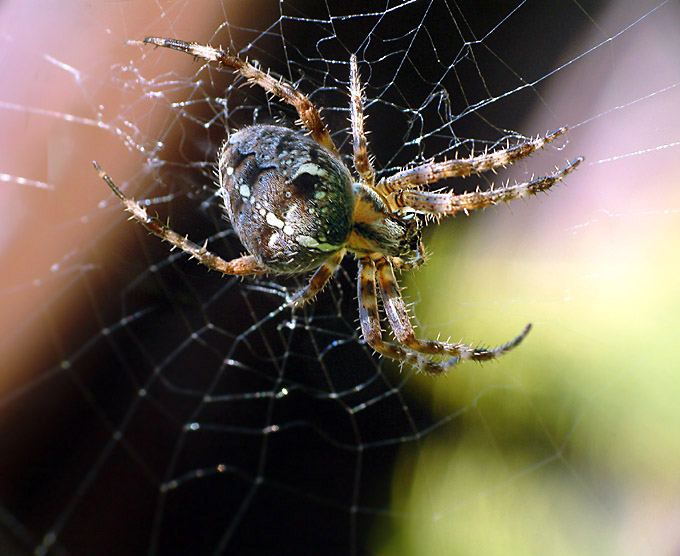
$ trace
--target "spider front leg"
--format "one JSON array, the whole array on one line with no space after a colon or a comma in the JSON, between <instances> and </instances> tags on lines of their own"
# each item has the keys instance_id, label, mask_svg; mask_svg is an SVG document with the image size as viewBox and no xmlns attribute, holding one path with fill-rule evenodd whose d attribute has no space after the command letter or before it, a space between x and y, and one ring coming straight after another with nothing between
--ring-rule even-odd
<instances>
[{"instance_id":1,"label":"spider front leg","mask_svg":"<svg viewBox=\"0 0 680 556\"><path fill-rule=\"evenodd\" d=\"M377 190L386 195L405 189L412 189L422 185L427 185L450 177L464 177L484 172L509 165L532 154L565 133L568 127L564 126L550 133L543 137L539 137L510 148L502 149L467 158L426 163L416 167L404 170L382 180L377 185Z\"/></svg>"},{"instance_id":2,"label":"spider front leg","mask_svg":"<svg viewBox=\"0 0 680 556\"><path fill-rule=\"evenodd\" d=\"M350 106L351 124L353 136L354 165L361 178L366 185L373 187L375 182L375 172L372 166L368 152L367 141L364 129L364 122L362 94L356 55L352 54L350 58Z\"/></svg>"},{"instance_id":3,"label":"spider front leg","mask_svg":"<svg viewBox=\"0 0 680 556\"><path fill-rule=\"evenodd\" d=\"M434 193L404 189L393 193L391 200L396 208L407 208L422 214L438 215L451 214L461 211L465 212L486 207L519 198L530 196L549 189L574 170L584 159L580 157L573 161L563 169L550 175L528 182L486 191L477 191L460 194L446 193Z\"/></svg>"},{"instance_id":4,"label":"spider front leg","mask_svg":"<svg viewBox=\"0 0 680 556\"><path fill-rule=\"evenodd\" d=\"M105 181L114 193L123 203L134 219L140 223L145 229L195 258L202 264L214 270L230 275L244 275L265 273L266 269L260 265L252 255L246 255L230 261L225 260L210 251L205 246L200 246L187 238L180 235L155 218L150 217L145 209L132 199L127 198L106 173L101 168L95 160L93 164L101 179Z\"/></svg>"},{"instance_id":5,"label":"spider front leg","mask_svg":"<svg viewBox=\"0 0 680 556\"><path fill-rule=\"evenodd\" d=\"M449 344L440 342L417 340L410 323L404 302L399 293L394 276L388 261L380 259L375 263L370 257L362 257L359 262L358 292L360 320L363 336L371 347L385 356L413 366L418 370L434 375L444 373L462 360L484 361L496 358L517 346L526 337L532 326L528 324L520 335L505 345L492 349L474 348L461 344ZM375 278L377 263L381 290L388 319L398 340L406 345L409 349L383 340L377 303ZM442 362L433 361L422 354L454 356Z\"/></svg>"},{"instance_id":6,"label":"spider front leg","mask_svg":"<svg viewBox=\"0 0 680 556\"><path fill-rule=\"evenodd\" d=\"M238 72L252 84L255 84L291 105L296 109L303 125L307 128L314 139L322 146L331 152L337 159L341 158L318 111L308 97L281 79L275 78L236 56L232 56L223 50L208 46L191 43L175 39L152 37L146 37L142 44L151 44L161 47L177 50L208 61L217 63Z\"/></svg>"}]
</instances>

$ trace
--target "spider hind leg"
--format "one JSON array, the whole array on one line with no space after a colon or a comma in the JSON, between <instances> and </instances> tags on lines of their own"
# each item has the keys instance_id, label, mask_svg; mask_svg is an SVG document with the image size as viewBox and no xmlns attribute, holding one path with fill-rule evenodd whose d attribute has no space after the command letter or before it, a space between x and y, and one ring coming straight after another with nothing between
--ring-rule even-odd
<instances>
[{"instance_id":1,"label":"spider hind leg","mask_svg":"<svg viewBox=\"0 0 680 556\"><path fill-rule=\"evenodd\" d=\"M228 275L240 275L261 274L267 271L252 255L247 255L228 261L211 252L206 248L207 242L201 246L174 231L157 219L149 216L147 210L132 199L128 198L115 184L95 160L93 166L99 175L122 202L135 220L151 233L170 243L199 261L203 265Z\"/></svg>"}]
</instances>

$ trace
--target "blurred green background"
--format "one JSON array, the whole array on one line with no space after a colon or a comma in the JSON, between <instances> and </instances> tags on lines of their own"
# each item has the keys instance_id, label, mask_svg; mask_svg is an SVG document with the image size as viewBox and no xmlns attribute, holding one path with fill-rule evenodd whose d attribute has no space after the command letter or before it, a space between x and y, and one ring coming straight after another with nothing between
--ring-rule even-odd
<instances>
[{"instance_id":1,"label":"blurred green background","mask_svg":"<svg viewBox=\"0 0 680 556\"><path fill-rule=\"evenodd\" d=\"M680 8L669 17L620 39L614 57L606 51L591 57L593 81L575 83L566 69L521 131L539 133L551 127L556 112L571 122L588 122L571 128L564 149L535 155L523 169L540 175L578 155L585 155L586 163L549 195L445 222L427 239L431 257L426 267L411 278L407 292L416 303L420 335L498 346L514 337L528 321L535 325L523 345L494 363L460 365L444 379L420 378L423 396L431 396L435 414L443 420L440 430L426 436L417 450L404 449L393 480L393 509L406 515L398 533L377 543L377 554L539 555L680 554L680 178L678 174L677 130L680 126L680 94L676 86L657 94L654 103L629 103L662 82L680 84L677 32ZM599 20L605 27L622 13L614 7ZM524 179L521 167L510 179Z\"/></svg>"}]
</instances>

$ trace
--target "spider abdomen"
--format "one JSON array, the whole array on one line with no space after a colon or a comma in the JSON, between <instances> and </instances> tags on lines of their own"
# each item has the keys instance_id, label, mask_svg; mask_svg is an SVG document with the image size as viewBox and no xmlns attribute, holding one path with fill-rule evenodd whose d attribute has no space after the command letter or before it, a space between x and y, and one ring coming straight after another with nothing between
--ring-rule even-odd
<instances>
[{"instance_id":1,"label":"spider abdomen","mask_svg":"<svg viewBox=\"0 0 680 556\"><path fill-rule=\"evenodd\" d=\"M345 247L352 228L354 197L351 175L342 162L315 141L303 133L280 126L256 125L241 130L229 136L219 155L220 194L223 198L228 216L241 242L263 267L278 273L297 273L317 268L334 253Z\"/></svg>"}]
</instances>

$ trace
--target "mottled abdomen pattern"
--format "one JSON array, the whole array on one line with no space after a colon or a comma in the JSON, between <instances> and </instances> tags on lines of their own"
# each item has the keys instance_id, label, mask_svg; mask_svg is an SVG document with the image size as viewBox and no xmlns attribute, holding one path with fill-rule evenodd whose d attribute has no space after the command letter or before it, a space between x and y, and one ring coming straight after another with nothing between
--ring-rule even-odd
<instances>
[{"instance_id":1,"label":"mottled abdomen pattern","mask_svg":"<svg viewBox=\"0 0 680 556\"><path fill-rule=\"evenodd\" d=\"M352 229L354 198L352 177L342 162L304 133L279 126L255 125L231 134L225 143L219 156L220 194L233 227L242 243L261 265L278 273L297 273L317 268L330 256L344 247Z\"/></svg>"}]
</instances>

